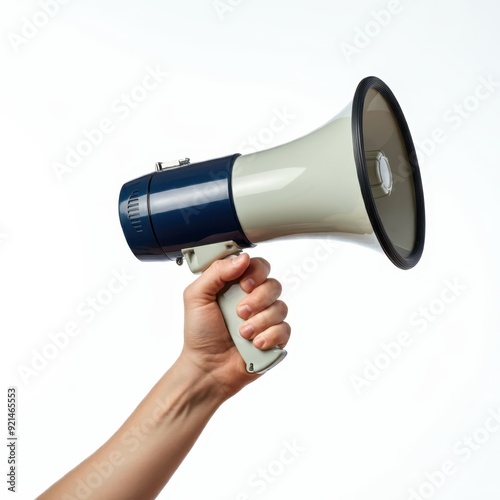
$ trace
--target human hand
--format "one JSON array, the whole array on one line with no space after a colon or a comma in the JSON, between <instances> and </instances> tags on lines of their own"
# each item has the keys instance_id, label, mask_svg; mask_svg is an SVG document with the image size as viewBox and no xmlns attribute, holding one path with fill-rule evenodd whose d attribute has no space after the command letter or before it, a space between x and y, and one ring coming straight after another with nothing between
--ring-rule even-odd
<instances>
[{"instance_id":1,"label":"human hand","mask_svg":"<svg viewBox=\"0 0 500 500\"><path fill-rule=\"evenodd\" d=\"M268 262L260 258L251 258L245 253L238 257L216 261L184 291L185 326L184 339L184 346L180 359L186 364L204 374L209 374L216 390L226 399L234 394L247 384L259 376L247 373L245 364L229 335L221 312L217 303L217 295L229 281L239 280L241 288L249 294L238 305L237 312L240 317L245 320L240 329L241 336L253 340L255 347L266 350L276 346L284 347L289 340L290 328L284 320L287 314L287 306L278 298L281 293L281 284L274 279L268 278L270 267Z\"/></svg>"}]
</instances>

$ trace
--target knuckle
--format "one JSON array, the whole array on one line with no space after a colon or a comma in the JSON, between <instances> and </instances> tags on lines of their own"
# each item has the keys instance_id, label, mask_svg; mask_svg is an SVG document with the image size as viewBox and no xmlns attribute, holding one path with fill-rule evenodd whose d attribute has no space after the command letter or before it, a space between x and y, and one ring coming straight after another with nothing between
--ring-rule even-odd
<instances>
[{"instance_id":1,"label":"knuckle","mask_svg":"<svg viewBox=\"0 0 500 500\"><path fill-rule=\"evenodd\" d=\"M273 321L273 317L271 312L268 308L256 316L256 325L257 329L261 332L265 331L272 327L275 322Z\"/></svg>"},{"instance_id":2,"label":"knuckle","mask_svg":"<svg viewBox=\"0 0 500 500\"><path fill-rule=\"evenodd\" d=\"M267 274L270 272L271 266L269 262L265 259L261 257L256 257L252 259L254 262L256 266L261 267L265 269Z\"/></svg>"},{"instance_id":3,"label":"knuckle","mask_svg":"<svg viewBox=\"0 0 500 500\"><path fill-rule=\"evenodd\" d=\"M269 310L265 310L260 313L254 317L254 321L256 324L256 326L259 331L263 331L267 329L269 327L270 319Z\"/></svg>"},{"instance_id":4,"label":"knuckle","mask_svg":"<svg viewBox=\"0 0 500 500\"><path fill-rule=\"evenodd\" d=\"M195 294L195 292L193 284L189 284L185 289L183 293L183 298L184 302L188 302L192 300L194 298Z\"/></svg>"},{"instance_id":5,"label":"knuckle","mask_svg":"<svg viewBox=\"0 0 500 500\"><path fill-rule=\"evenodd\" d=\"M290 338L291 329L289 324L285 322L281 322L276 328L274 338L274 343L280 347L280 348L284 348L287 344Z\"/></svg>"},{"instance_id":6,"label":"knuckle","mask_svg":"<svg viewBox=\"0 0 500 500\"><path fill-rule=\"evenodd\" d=\"M281 316L284 318L287 316L288 312L288 307L284 301L278 300L277 302L276 300L276 305Z\"/></svg>"},{"instance_id":7,"label":"knuckle","mask_svg":"<svg viewBox=\"0 0 500 500\"><path fill-rule=\"evenodd\" d=\"M219 259L215 261L211 264L211 265L213 273L217 276L221 276L220 275L223 270L225 265L227 265L227 261L221 260L223 259Z\"/></svg>"},{"instance_id":8,"label":"knuckle","mask_svg":"<svg viewBox=\"0 0 500 500\"><path fill-rule=\"evenodd\" d=\"M277 296L281 295L282 291L282 287L281 283L277 280L273 278L269 278L268 281L271 284L274 291L277 295Z\"/></svg>"},{"instance_id":9,"label":"knuckle","mask_svg":"<svg viewBox=\"0 0 500 500\"><path fill-rule=\"evenodd\" d=\"M287 335L288 338L291 334L291 327L289 323L285 322L283 322L283 324L285 327L285 331Z\"/></svg>"}]
</instances>

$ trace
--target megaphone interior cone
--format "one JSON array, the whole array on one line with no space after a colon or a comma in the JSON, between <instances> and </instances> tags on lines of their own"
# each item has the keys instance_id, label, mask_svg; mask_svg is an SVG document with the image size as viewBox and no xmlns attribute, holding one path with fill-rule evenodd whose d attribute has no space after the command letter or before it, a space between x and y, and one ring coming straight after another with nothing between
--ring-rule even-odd
<instances>
[{"instance_id":1,"label":"megaphone interior cone","mask_svg":"<svg viewBox=\"0 0 500 500\"><path fill-rule=\"evenodd\" d=\"M394 95L383 81L375 77L368 77L361 81L355 93L352 110L352 128L354 153L358 177L365 206L374 231L385 253L394 264L402 269L412 268L419 260L423 251L425 235L425 213L422 183L416 152L406 120Z\"/></svg>"}]
</instances>

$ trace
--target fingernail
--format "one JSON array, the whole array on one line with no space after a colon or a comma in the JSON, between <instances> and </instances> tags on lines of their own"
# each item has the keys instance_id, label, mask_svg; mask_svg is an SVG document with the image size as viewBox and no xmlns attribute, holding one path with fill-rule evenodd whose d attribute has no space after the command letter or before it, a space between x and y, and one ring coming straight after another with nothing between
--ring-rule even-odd
<instances>
[{"instance_id":1,"label":"fingernail","mask_svg":"<svg viewBox=\"0 0 500 500\"><path fill-rule=\"evenodd\" d=\"M255 281L251 278L247 279L242 283L242 284L247 291L251 291L254 289L255 285Z\"/></svg>"},{"instance_id":2,"label":"fingernail","mask_svg":"<svg viewBox=\"0 0 500 500\"><path fill-rule=\"evenodd\" d=\"M258 336L260 337L256 337L253 341L253 343L257 348L261 348L264 346L265 342L265 338L261 337L263 336Z\"/></svg>"},{"instance_id":3,"label":"fingernail","mask_svg":"<svg viewBox=\"0 0 500 500\"><path fill-rule=\"evenodd\" d=\"M245 258L243 254L240 254L240 255L230 260L232 261L233 265L237 265L241 263L244 259Z\"/></svg>"},{"instance_id":4,"label":"fingernail","mask_svg":"<svg viewBox=\"0 0 500 500\"><path fill-rule=\"evenodd\" d=\"M246 319L250 317L251 313L251 309L248 305L245 305L238 307L238 311L237 309L238 314L241 318Z\"/></svg>"},{"instance_id":5,"label":"fingernail","mask_svg":"<svg viewBox=\"0 0 500 500\"><path fill-rule=\"evenodd\" d=\"M252 324L244 324L240 329L240 335L245 338L248 339L250 338L254 331L254 328Z\"/></svg>"}]
</instances>

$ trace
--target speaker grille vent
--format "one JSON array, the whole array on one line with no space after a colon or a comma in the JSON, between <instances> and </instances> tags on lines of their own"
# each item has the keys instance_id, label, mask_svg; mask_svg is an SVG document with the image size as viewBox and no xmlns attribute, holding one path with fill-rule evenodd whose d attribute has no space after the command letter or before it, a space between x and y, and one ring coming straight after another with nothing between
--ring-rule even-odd
<instances>
[{"instance_id":1,"label":"speaker grille vent","mask_svg":"<svg viewBox=\"0 0 500 500\"><path fill-rule=\"evenodd\" d=\"M133 228L139 233L143 231L141 220L139 204L139 200L138 191L133 191L130 195L127 204L127 210L128 218Z\"/></svg>"}]
</instances>

